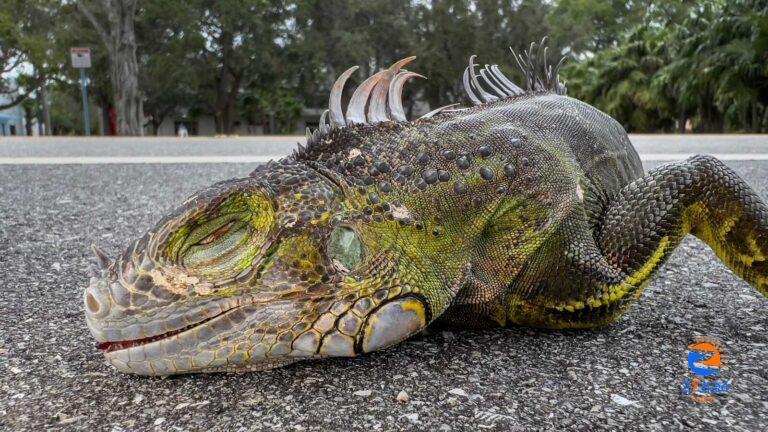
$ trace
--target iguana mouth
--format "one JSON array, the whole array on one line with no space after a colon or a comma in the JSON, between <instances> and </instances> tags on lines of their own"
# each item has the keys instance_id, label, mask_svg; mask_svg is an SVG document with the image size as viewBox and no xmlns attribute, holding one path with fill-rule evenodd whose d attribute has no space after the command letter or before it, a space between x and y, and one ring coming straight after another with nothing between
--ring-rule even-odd
<instances>
[{"instance_id":1,"label":"iguana mouth","mask_svg":"<svg viewBox=\"0 0 768 432\"><path fill-rule=\"evenodd\" d=\"M145 345L172 337L201 326L231 311L231 309L221 313L185 327L157 335L139 339L129 340L100 342L96 344L96 348L107 353L136 347Z\"/></svg>"}]
</instances>

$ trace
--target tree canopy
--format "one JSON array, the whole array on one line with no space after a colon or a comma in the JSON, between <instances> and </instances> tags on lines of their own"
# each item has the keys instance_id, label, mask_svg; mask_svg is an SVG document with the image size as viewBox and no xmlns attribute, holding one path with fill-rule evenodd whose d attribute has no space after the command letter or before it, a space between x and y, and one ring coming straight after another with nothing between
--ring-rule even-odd
<instances>
[{"instance_id":1,"label":"tree canopy","mask_svg":"<svg viewBox=\"0 0 768 432\"><path fill-rule=\"evenodd\" d=\"M78 93L77 73L68 65L70 46L92 47L91 98L108 122L107 112L137 113L155 130L165 118L213 115L218 133L233 133L237 122L258 126L268 133L290 133L303 108L324 108L333 79L350 66L361 65L356 81L410 54L420 57L411 67L428 78L409 84L406 111L465 101L460 78L469 56L476 53L481 63L498 63L507 74L519 79L509 47L519 50L549 34L551 62L566 54L570 57L561 74L572 95L596 106L635 132L699 131L704 132L768 132L768 0L552 0L394 0L385 2L364 0L89 0L74 2L47 0L8 0L13 4L0 11L0 94L6 94L7 105L22 103L29 116L42 117L45 98L39 95L50 88L52 130L58 133L83 133L70 108ZM119 22L123 29L131 19L135 33L135 60L130 60L130 46L119 48L128 53L121 61L109 44L110 5L123 11ZM127 81L116 66L133 61L136 72L136 100L120 90ZM136 133L126 125L122 133Z\"/></svg>"}]
</instances>

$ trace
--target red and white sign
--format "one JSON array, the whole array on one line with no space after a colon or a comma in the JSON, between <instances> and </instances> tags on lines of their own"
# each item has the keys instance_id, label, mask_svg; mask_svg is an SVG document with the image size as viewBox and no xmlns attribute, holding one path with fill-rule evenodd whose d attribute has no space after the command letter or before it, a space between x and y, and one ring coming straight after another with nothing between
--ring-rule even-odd
<instances>
[{"instance_id":1,"label":"red and white sign","mask_svg":"<svg viewBox=\"0 0 768 432\"><path fill-rule=\"evenodd\" d=\"M91 68L91 49L87 47L72 47L70 51L71 55L71 61L74 68Z\"/></svg>"}]
</instances>

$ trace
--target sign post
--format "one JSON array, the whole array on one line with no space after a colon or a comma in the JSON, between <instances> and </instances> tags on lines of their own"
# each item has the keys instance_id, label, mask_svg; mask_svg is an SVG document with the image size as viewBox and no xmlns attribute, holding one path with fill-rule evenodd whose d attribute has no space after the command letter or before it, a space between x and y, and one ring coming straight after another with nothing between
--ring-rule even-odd
<instances>
[{"instance_id":1,"label":"sign post","mask_svg":"<svg viewBox=\"0 0 768 432\"><path fill-rule=\"evenodd\" d=\"M84 132L86 136L90 136L90 123L87 84L87 68L91 68L90 48L84 47L72 47L70 51L72 66L80 70L80 79L82 99L83 108Z\"/></svg>"}]
</instances>

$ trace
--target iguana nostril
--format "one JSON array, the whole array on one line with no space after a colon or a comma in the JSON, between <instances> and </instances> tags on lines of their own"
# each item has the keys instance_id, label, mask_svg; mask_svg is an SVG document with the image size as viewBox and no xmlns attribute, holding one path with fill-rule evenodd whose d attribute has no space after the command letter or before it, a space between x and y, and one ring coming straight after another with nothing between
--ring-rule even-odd
<instances>
[{"instance_id":1,"label":"iguana nostril","mask_svg":"<svg viewBox=\"0 0 768 432\"><path fill-rule=\"evenodd\" d=\"M99 312L100 308L100 304L92 294L93 293L87 293L86 298L86 305L89 312L93 314L97 314Z\"/></svg>"},{"instance_id":2,"label":"iguana nostril","mask_svg":"<svg viewBox=\"0 0 768 432\"><path fill-rule=\"evenodd\" d=\"M110 302L101 295L100 288L102 281L97 281L96 283L92 284L85 290L84 299L86 314L91 320L95 319L98 320L103 318L110 313Z\"/></svg>"}]
</instances>

